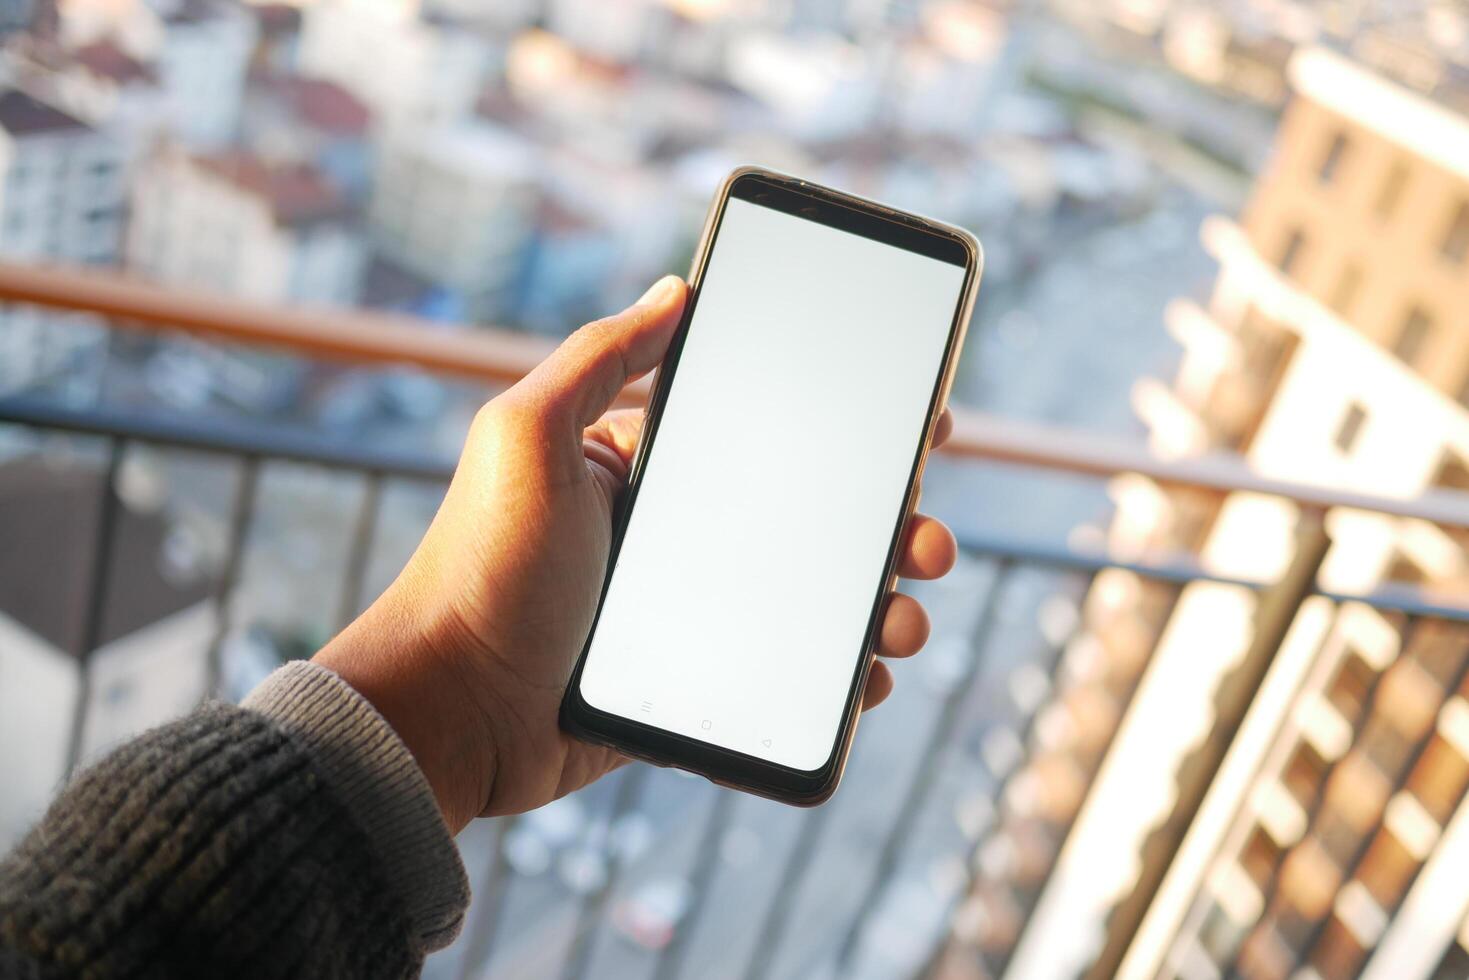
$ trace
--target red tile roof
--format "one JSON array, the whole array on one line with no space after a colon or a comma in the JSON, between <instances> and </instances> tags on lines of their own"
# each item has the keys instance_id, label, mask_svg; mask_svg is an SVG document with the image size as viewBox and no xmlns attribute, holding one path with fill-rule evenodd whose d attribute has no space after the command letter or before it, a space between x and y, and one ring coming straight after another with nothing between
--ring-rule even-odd
<instances>
[{"instance_id":1,"label":"red tile roof","mask_svg":"<svg viewBox=\"0 0 1469 980\"><path fill-rule=\"evenodd\" d=\"M87 585L91 575L104 480L99 468L51 462L35 456L0 463L0 610L66 653L80 654ZM164 515L139 512L118 500L112 535L112 551L99 638L104 645L207 598L213 588L211 575L183 583L166 574L161 557L170 524Z\"/></svg>"},{"instance_id":2,"label":"red tile roof","mask_svg":"<svg viewBox=\"0 0 1469 980\"><path fill-rule=\"evenodd\" d=\"M348 91L335 83L322 79L297 76L277 77L269 83L273 89L303 121L317 128L336 135L347 136L359 136L365 133L371 122L371 113L367 106Z\"/></svg>"},{"instance_id":3,"label":"red tile roof","mask_svg":"<svg viewBox=\"0 0 1469 980\"><path fill-rule=\"evenodd\" d=\"M318 169L306 164L270 165L247 153L232 152L194 158L200 167L266 200L279 224L290 226L299 226L346 219L351 213L351 206Z\"/></svg>"},{"instance_id":4,"label":"red tile roof","mask_svg":"<svg viewBox=\"0 0 1469 980\"><path fill-rule=\"evenodd\" d=\"M75 60L95 75L123 84L138 82L152 84L157 82L157 76L152 67L134 58L110 40L103 40L80 47L74 51Z\"/></svg>"},{"instance_id":5,"label":"red tile roof","mask_svg":"<svg viewBox=\"0 0 1469 980\"><path fill-rule=\"evenodd\" d=\"M66 113L36 99L28 94L11 88L0 94L0 128L16 136L60 132L69 130L84 131L91 129L85 123Z\"/></svg>"}]
</instances>

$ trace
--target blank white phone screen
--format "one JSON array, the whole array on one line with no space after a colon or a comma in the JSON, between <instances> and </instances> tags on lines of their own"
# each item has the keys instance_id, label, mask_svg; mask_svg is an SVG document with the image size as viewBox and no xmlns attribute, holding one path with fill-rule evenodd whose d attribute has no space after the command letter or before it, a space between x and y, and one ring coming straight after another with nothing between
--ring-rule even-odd
<instances>
[{"instance_id":1,"label":"blank white phone screen","mask_svg":"<svg viewBox=\"0 0 1469 980\"><path fill-rule=\"evenodd\" d=\"M806 772L822 767L833 750L936 385L963 286L964 268L739 199L729 199L583 670L580 694L597 709Z\"/></svg>"}]
</instances>

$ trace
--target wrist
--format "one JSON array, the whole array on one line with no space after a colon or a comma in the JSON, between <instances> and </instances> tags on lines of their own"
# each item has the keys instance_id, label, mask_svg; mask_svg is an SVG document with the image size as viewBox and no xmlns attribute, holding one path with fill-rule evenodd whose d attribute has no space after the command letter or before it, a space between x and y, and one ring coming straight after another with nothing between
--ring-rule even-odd
<instances>
[{"instance_id":1,"label":"wrist","mask_svg":"<svg viewBox=\"0 0 1469 980\"><path fill-rule=\"evenodd\" d=\"M407 747L427 781L446 824L454 835L482 812L490 796L496 769L494 741L462 675L464 667L454 652L459 646L452 617L432 614L433 603L410 601L395 584L312 659L335 673L373 705Z\"/></svg>"},{"instance_id":2,"label":"wrist","mask_svg":"<svg viewBox=\"0 0 1469 980\"><path fill-rule=\"evenodd\" d=\"M462 862L420 767L380 712L333 671L318 664L296 661L274 672L246 698L241 707L265 717L287 733L306 754L310 764L367 839L387 882L403 901L418 939L428 949L439 949L454 939L468 903L469 889Z\"/></svg>"}]
</instances>

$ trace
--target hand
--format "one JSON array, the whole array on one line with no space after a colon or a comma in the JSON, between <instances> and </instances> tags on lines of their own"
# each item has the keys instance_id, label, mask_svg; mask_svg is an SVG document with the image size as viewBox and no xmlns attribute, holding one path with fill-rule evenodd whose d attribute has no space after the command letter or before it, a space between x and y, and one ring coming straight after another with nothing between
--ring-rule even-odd
<instances>
[{"instance_id":1,"label":"hand","mask_svg":"<svg viewBox=\"0 0 1469 980\"><path fill-rule=\"evenodd\" d=\"M612 504L624 484L641 429L642 411L606 411L625 384L657 366L679 321L687 289L681 279L666 277L626 311L579 329L527 377L483 407L473 422L453 480L427 535L399 577L376 602L316 657L374 703L409 747L427 777L452 832L474 817L531 810L593 781L627 760L612 750L579 742L558 728L559 703L594 616L610 550ZM946 573L955 561L956 543L944 524L917 515L907 527L900 575L931 580ZM909 657L923 646L929 630L927 616L916 599L896 593L887 600L878 652L885 657ZM880 661L871 670L864 694L864 710L882 701L893 689L893 675ZM953 424L946 410L935 440L945 439ZM801 560L795 547L786 560Z\"/></svg>"}]
</instances>

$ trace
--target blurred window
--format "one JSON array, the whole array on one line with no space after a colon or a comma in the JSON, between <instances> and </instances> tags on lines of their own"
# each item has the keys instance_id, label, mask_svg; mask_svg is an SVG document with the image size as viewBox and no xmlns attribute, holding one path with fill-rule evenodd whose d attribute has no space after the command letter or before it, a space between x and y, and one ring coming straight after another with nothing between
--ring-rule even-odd
<instances>
[{"instance_id":1,"label":"blurred window","mask_svg":"<svg viewBox=\"0 0 1469 980\"><path fill-rule=\"evenodd\" d=\"M1440 246L1441 253L1447 258L1455 262L1462 262L1469 253L1469 200L1459 204L1445 234Z\"/></svg>"},{"instance_id":2,"label":"blurred window","mask_svg":"<svg viewBox=\"0 0 1469 980\"><path fill-rule=\"evenodd\" d=\"M1433 486L1438 488L1469 492L1469 460L1450 450L1445 450L1433 481Z\"/></svg>"},{"instance_id":3,"label":"blurred window","mask_svg":"<svg viewBox=\"0 0 1469 980\"><path fill-rule=\"evenodd\" d=\"M1340 869L1346 869L1352 867L1359 851L1366 839L1369 828L1356 824L1345 814L1339 811L1329 810L1321 815L1316 833L1323 848Z\"/></svg>"},{"instance_id":4,"label":"blurred window","mask_svg":"<svg viewBox=\"0 0 1469 980\"><path fill-rule=\"evenodd\" d=\"M1276 932L1287 947L1298 957L1303 952L1316 926L1316 921L1303 912L1299 907L1293 904L1285 903L1278 909L1275 926Z\"/></svg>"},{"instance_id":5,"label":"blurred window","mask_svg":"<svg viewBox=\"0 0 1469 980\"><path fill-rule=\"evenodd\" d=\"M1379 717L1374 719L1362 736L1362 747L1367 756L1385 776L1394 776L1400 772L1413 753L1416 744L1398 726Z\"/></svg>"},{"instance_id":6,"label":"blurred window","mask_svg":"<svg viewBox=\"0 0 1469 980\"><path fill-rule=\"evenodd\" d=\"M1337 132L1333 136L1323 157L1318 171L1318 175L1322 183L1328 184L1333 181L1349 148L1349 140L1345 133Z\"/></svg>"},{"instance_id":7,"label":"blurred window","mask_svg":"<svg viewBox=\"0 0 1469 980\"><path fill-rule=\"evenodd\" d=\"M1215 962L1226 962L1231 958L1245 936L1246 928L1233 919L1222 905L1212 902L1210 908L1200 929L1200 942L1204 949Z\"/></svg>"},{"instance_id":8,"label":"blurred window","mask_svg":"<svg viewBox=\"0 0 1469 980\"><path fill-rule=\"evenodd\" d=\"M1292 228L1289 232L1279 256L1277 264L1280 272L1288 276L1293 274L1301 253L1305 246L1305 236L1300 228Z\"/></svg>"},{"instance_id":9,"label":"blurred window","mask_svg":"<svg viewBox=\"0 0 1469 980\"><path fill-rule=\"evenodd\" d=\"M1266 376L1273 374L1283 347L1282 338L1284 330L1264 316L1254 304L1249 304L1246 309L1236 329L1236 335L1245 355L1246 369L1251 375Z\"/></svg>"},{"instance_id":10,"label":"blurred window","mask_svg":"<svg viewBox=\"0 0 1469 980\"><path fill-rule=\"evenodd\" d=\"M1371 896L1384 911L1394 909L1402 898L1418 870L1418 861L1393 835L1384 829L1379 829L1358 870L1358 878Z\"/></svg>"},{"instance_id":11,"label":"blurred window","mask_svg":"<svg viewBox=\"0 0 1469 980\"><path fill-rule=\"evenodd\" d=\"M1348 651L1341 662L1327 692L1327 698L1349 724L1355 725L1365 707L1376 673L1370 665L1354 652Z\"/></svg>"},{"instance_id":12,"label":"blurred window","mask_svg":"<svg viewBox=\"0 0 1469 980\"><path fill-rule=\"evenodd\" d=\"M1394 161L1380 186L1374 209L1378 217L1386 219L1391 216L1399 204L1408 179L1408 168L1402 161Z\"/></svg>"},{"instance_id":13,"label":"blurred window","mask_svg":"<svg viewBox=\"0 0 1469 980\"><path fill-rule=\"evenodd\" d=\"M1423 585L1426 581L1426 577L1420 565L1400 550L1396 550L1392 555L1387 563L1383 578L1389 582L1410 585Z\"/></svg>"},{"instance_id":14,"label":"blurred window","mask_svg":"<svg viewBox=\"0 0 1469 980\"><path fill-rule=\"evenodd\" d=\"M1415 306L1408 311L1393 347L1393 351L1401 360L1410 365L1414 365L1432 328L1432 318L1421 307Z\"/></svg>"},{"instance_id":15,"label":"blurred window","mask_svg":"<svg viewBox=\"0 0 1469 980\"><path fill-rule=\"evenodd\" d=\"M1302 741L1298 745L1282 776L1282 781L1297 801L1305 808L1311 808L1327 769L1327 764L1310 742Z\"/></svg>"},{"instance_id":16,"label":"blurred window","mask_svg":"<svg viewBox=\"0 0 1469 980\"><path fill-rule=\"evenodd\" d=\"M1232 976L1272 978L1287 976L1297 958L1294 951L1287 946L1284 939L1270 923L1264 923L1253 932L1241 950L1238 962Z\"/></svg>"},{"instance_id":17,"label":"blurred window","mask_svg":"<svg viewBox=\"0 0 1469 980\"><path fill-rule=\"evenodd\" d=\"M1406 783L1406 787L1418 800L1426 812L1441 825L1446 824L1454 812L1469 782L1469 762L1443 737L1435 735L1428 744Z\"/></svg>"},{"instance_id":18,"label":"blurred window","mask_svg":"<svg viewBox=\"0 0 1469 980\"><path fill-rule=\"evenodd\" d=\"M1356 934L1357 926L1348 927L1339 915L1333 914L1327 921L1310 961L1310 968L1297 975L1333 978L1358 976L1366 951L1362 941Z\"/></svg>"},{"instance_id":19,"label":"blurred window","mask_svg":"<svg viewBox=\"0 0 1469 980\"><path fill-rule=\"evenodd\" d=\"M1348 406L1339 424L1333 440L1337 448L1344 453L1350 453L1358 439L1367 417L1366 409L1360 403L1352 402Z\"/></svg>"},{"instance_id":20,"label":"blurred window","mask_svg":"<svg viewBox=\"0 0 1469 980\"><path fill-rule=\"evenodd\" d=\"M1249 877L1261 891L1265 891L1279 863L1283 850L1264 828L1257 825L1252 830L1249 838L1239 856L1239 864Z\"/></svg>"},{"instance_id":21,"label":"blurred window","mask_svg":"<svg viewBox=\"0 0 1469 980\"><path fill-rule=\"evenodd\" d=\"M1361 264L1354 259L1344 264L1332 293L1330 305L1342 317L1348 317L1354 305L1362 282L1363 272Z\"/></svg>"},{"instance_id":22,"label":"blurred window","mask_svg":"<svg viewBox=\"0 0 1469 980\"><path fill-rule=\"evenodd\" d=\"M1458 687L1462 684L1466 658L1469 658L1469 634L1464 625L1446 620L1427 618L1417 621L1408 636L1408 652L1414 662L1445 692ZM1425 575L1420 568L1423 583L1431 588L1450 587L1451 581ZM1469 538L1460 534L1456 539L1462 547L1469 544Z\"/></svg>"}]
</instances>

